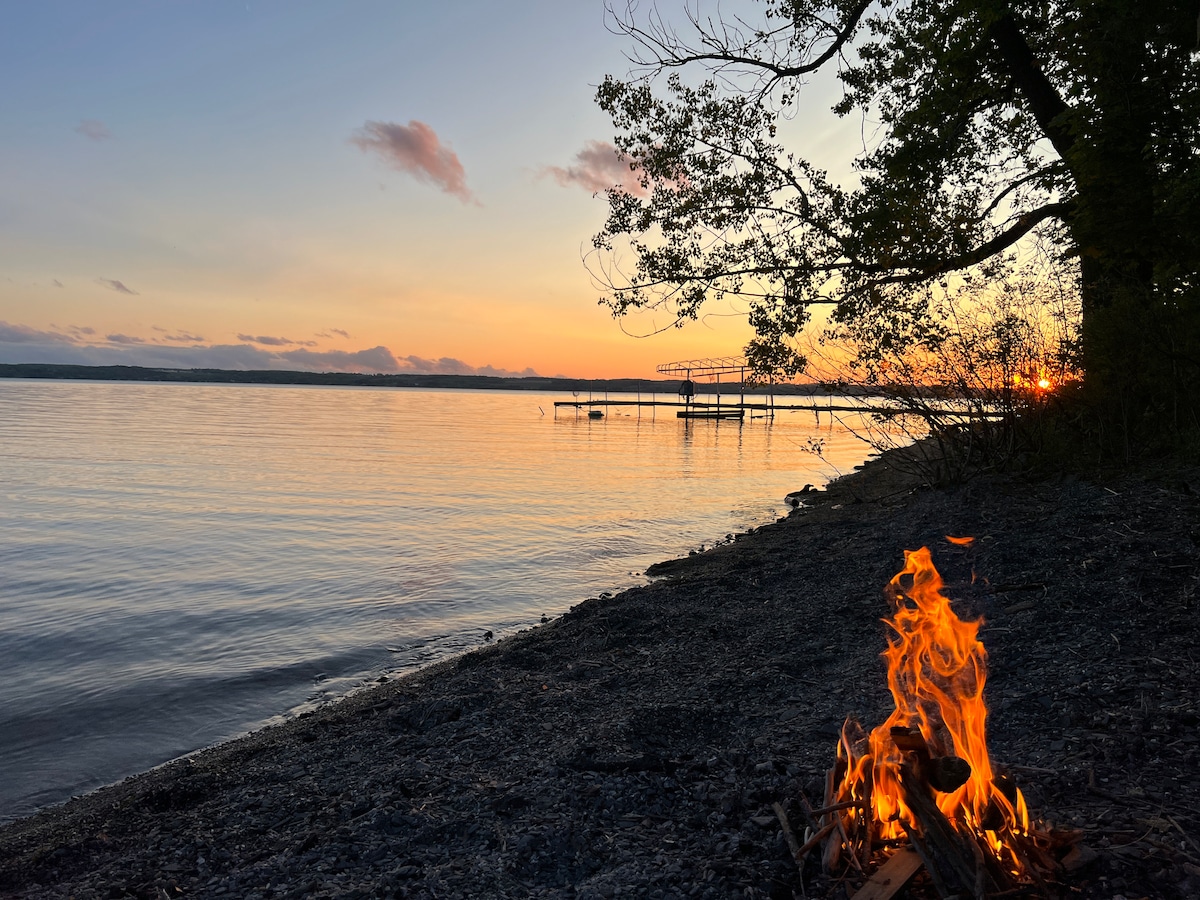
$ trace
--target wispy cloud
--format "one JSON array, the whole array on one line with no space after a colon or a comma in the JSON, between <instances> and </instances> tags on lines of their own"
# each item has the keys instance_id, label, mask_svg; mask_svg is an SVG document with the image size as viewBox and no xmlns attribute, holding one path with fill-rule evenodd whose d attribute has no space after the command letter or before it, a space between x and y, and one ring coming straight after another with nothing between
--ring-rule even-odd
<instances>
[{"instance_id":1,"label":"wispy cloud","mask_svg":"<svg viewBox=\"0 0 1200 900\"><path fill-rule=\"evenodd\" d=\"M73 129L74 131L94 141L103 141L111 138L111 133L106 125L102 121L93 119L88 119L83 121Z\"/></svg>"},{"instance_id":2,"label":"wispy cloud","mask_svg":"<svg viewBox=\"0 0 1200 900\"><path fill-rule=\"evenodd\" d=\"M52 285L59 288L63 288L64 286L61 281L55 278L51 280Z\"/></svg>"},{"instance_id":3,"label":"wispy cloud","mask_svg":"<svg viewBox=\"0 0 1200 900\"><path fill-rule=\"evenodd\" d=\"M406 125L387 122L368 121L349 140L364 152L373 152L392 168L410 174L420 181L432 184L466 203L475 199L467 187L465 171L457 156L448 145L444 145L432 128L423 122L412 120Z\"/></svg>"},{"instance_id":4,"label":"wispy cloud","mask_svg":"<svg viewBox=\"0 0 1200 900\"><path fill-rule=\"evenodd\" d=\"M139 337L126 335L121 333L113 333L105 336L107 341L116 344L146 344L146 339Z\"/></svg>"},{"instance_id":5,"label":"wispy cloud","mask_svg":"<svg viewBox=\"0 0 1200 900\"><path fill-rule=\"evenodd\" d=\"M298 346L313 347L318 345L315 341L300 341L282 337L261 335L257 336L239 333L237 336L238 340L248 343L254 343L267 346Z\"/></svg>"},{"instance_id":6,"label":"wispy cloud","mask_svg":"<svg viewBox=\"0 0 1200 900\"><path fill-rule=\"evenodd\" d=\"M334 328L329 330L332 333L338 335L344 338L349 339L350 335L347 331L340 329Z\"/></svg>"},{"instance_id":7,"label":"wispy cloud","mask_svg":"<svg viewBox=\"0 0 1200 900\"><path fill-rule=\"evenodd\" d=\"M138 292L130 288L119 280L102 278L96 278L97 283L111 290L129 295L137 296Z\"/></svg>"},{"instance_id":8,"label":"wispy cloud","mask_svg":"<svg viewBox=\"0 0 1200 900\"><path fill-rule=\"evenodd\" d=\"M587 142L582 150L577 153L573 164L567 167L547 166L542 171L563 186L579 186L593 193L598 193L618 186L628 193L637 196L647 196L648 192L639 181L636 173L631 170L628 161L622 158L614 145L610 143L592 140Z\"/></svg>"}]
</instances>

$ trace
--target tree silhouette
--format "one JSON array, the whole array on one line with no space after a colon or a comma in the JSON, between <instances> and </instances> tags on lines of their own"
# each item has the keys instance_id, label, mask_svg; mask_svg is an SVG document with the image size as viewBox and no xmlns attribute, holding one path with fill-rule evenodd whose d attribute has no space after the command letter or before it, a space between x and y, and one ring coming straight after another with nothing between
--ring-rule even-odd
<instances>
[{"instance_id":1,"label":"tree silhouette","mask_svg":"<svg viewBox=\"0 0 1200 900\"><path fill-rule=\"evenodd\" d=\"M929 324L929 287L992 278L1010 267L1018 250L1035 239L1046 252L1046 265L1076 280L1082 303L1081 362L1093 410L1127 439L1149 424L1171 432L1196 426L1200 394L1200 66L1197 4L1166 0L960 0L758 0L758 19L707 17L698 5L672 23L655 11L611 10L614 26L630 38L635 69L627 78L606 77L596 97L615 125L617 149L641 180L643 191L609 190L609 218L594 240L609 305L617 313L667 303L682 322L715 298L740 297L756 333L746 353L759 368L796 374L806 362L795 340L817 305L828 305L834 326L852 329L867 349L912 341ZM822 69L836 72L843 93L833 112L870 118L879 136L854 159L855 183L837 184L779 136L783 118L814 114L804 105L806 80Z\"/></svg>"}]
</instances>

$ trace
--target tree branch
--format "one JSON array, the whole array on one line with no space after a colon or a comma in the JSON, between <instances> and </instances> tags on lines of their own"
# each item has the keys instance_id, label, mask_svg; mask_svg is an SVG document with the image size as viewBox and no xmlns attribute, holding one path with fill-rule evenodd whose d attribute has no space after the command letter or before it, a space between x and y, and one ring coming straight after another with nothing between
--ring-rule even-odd
<instances>
[{"instance_id":1,"label":"tree branch","mask_svg":"<svg viewBox=\"0 0 1200 900\"><path fill-rule=\"evenodd\" d=\"M762 70L770 74L767 84L772 84L786 78L798 77L818 70L841 51L852 37L862 19L875 0L859 0L849 12L843 25L833 32L833 43L815 59L799 65L787 65L732 50L727 41L719 41L705 34L698 23L694 23L702 35L701 43L707 43L716 48L708 52L693 52L680 41L673 45L676 36L654 35L621 20L617 16L613 16L622 30L649 50L656 58L644 62L659 68L680 68L695 63L715 63L719 67L737 65Z\"/></svg>"},{"instance_id":2,"label":"tree branch","mask_svg":"<svg viewBox=\"0 0 1200 900\"><path fill-rule=\"evenodd\" d=\"M876 273L889 272L893 273L879 278L872 279L863 285L854 289L854 293L885 284L915 283L928 280L949 272L957 271L983 262L1015 244L1039 224L1051 218L1064 218L1075 208L1072 202L1060 202L1046 205L1021 215L1009 229L967 252L948 259L930 259L899 262L887 265L877 264L862 267L864 271Z\"/></svg>"},{"instance_id":3,"label":"tree branch","mask_svg":"<svg viewBox=\"0 0 1200 900\"><path fill-rule=\"evenodd\" d=\"M1075 137L1069 128L1064 115L1070 108L1038 64L1025 37L1011 13L1006 13L988 28L988 33L1005 63L1017 89L1027 102L1035 119L1062 159L1067 160L1075 142Z\"/></svg>"},{"instance_id":4,"label":"tree branch","mask_svg":"<svg viewBox=\"0 0 1200 900\"><path fill-rule=\"evenodd\" d=\"M1006 197L1025 185L1039 180L1053 174L1057 166L1051 165L1044 169L1039 169L1012 181L1002 190L997 194L981 214L981 218L986 218L995 210Z\"/></svg>"}]
</instances>

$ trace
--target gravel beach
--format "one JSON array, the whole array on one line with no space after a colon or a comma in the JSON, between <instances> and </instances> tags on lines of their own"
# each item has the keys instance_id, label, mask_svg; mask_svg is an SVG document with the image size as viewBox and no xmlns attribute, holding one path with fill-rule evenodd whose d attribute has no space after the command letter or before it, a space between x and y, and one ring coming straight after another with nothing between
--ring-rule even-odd
<instances>
[{"instance_id":1,"label":"gravel beach","mask_svg":"<svg viewBox=\"0 0 1200 900\"><path fill-rule=\"evenodd\" d=\"M891 454L815 493L791 516L709 551L654 567L650 585L585 601L550 623L19 821L0 830L0 896L29 898L322 897L848 897L858 885L827 880L814 854L801 874L789 853L773 804L781 804L803 841L802 793L817 805L840 725L849 713L873 727L892 709L879 654L886 645L884 584L903 566L902 550L929 546L961 617L986 619L980 634L989 652L989 737L993 760L1018 780L1037 819L1083 832L1088 855L1047 889L1052 895L1088 898L1187 898L1200 896L1200 671L1195 644L1200 557L1200 471L1180 470L1102 481L987 476L955 488L931 489L901 454ZM937 896L920 874L902 897ZM944 535L974 535L969 547L950 544Z\"/></svg>"}]
</instances>

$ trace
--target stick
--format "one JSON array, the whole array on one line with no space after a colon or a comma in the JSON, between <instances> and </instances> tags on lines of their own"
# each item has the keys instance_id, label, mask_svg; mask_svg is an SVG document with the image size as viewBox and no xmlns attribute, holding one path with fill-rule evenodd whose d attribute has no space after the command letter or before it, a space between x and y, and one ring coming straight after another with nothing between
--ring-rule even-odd
<instances>
[{"instance_id":1,"label":"stick","mask_svg":"<svg viewBox=\"0 0 1200 900\"><path fill-rule=\"evenodd\" d=\"M812 807L802 791L800 797L801 804L810 828L814 831L820 830L820 825Z\"/></svg>"},{"instance_id":2,"label":"stick","mask_svg":"<svg viewBox=\"0 0 1200 900\"><path fill-rule=\"evenodd\" d=\"M815 834L802 846L798 848L796 852L801 857L800 862L818 845L827 837L828 837L837 826L836 822L827 825L819 832Z\"/></svg>"},{"instance_id":3,"label":"stick","mask_svg":"<svg viewBox=\"0 0 1200 900\"><path fill-rule=\"evenodd\" d=\"M826 833L826 841L823 849L822 858L823 869L831 875L837 866L840 857L841 843L831 837L833 829L829 827L828 832L823 826L822 831ZM827 771L825 791L822 807L827 808L833 804L836 795L837 777L837 764ZM824 827L836 823L837 819L836 814L828 813L819 820ZM828 821L832 816L833 822Z\"/></svg>"},{"instance_id":4,"label":"stick","mask_svg":"<svg viewBox=\"0 0 1200 900\"><path fill-rule=\"evenodd\" d=\"M803 859L800 846L791 827L784 809L780 803L774 802L772 807L780 823L784 837L793 858L802 874L803 866Z\"/></svg>"},{"instance_id":5,"label":"stick","mask_svg":"<svg viewBox=\"0 0 1200 900\"><path fill-rule=\"evenodd\" d=\"M816 817L824 816L829 813L852 808L860 804L854 800L849 800L843 802L837 803L818 809L810 811L812 816Z\"/></svg>"},{"instance_id":6,"label":"stick","mask_svg":"<svg viewBox=\"0 0 1200 900\"><path fill-rule=\"evenodd\" d=\"M862 833L861 840L861 868L865 870L869 865L873 849L874 827L873 795L874 789L874 763L868 760L864 773L864 787L860 813L860 821Z\"/></svg>"},{"instance_id":7,"label":"stick","mask_svg":"<svg viewBox=\"0 0 1200 900\"><path fill-rule=\"evenodd\" d=\"M1200 853L1200 846L1197 846L1196 842L1187 834L1174 817L1170 815L1165 815L1166 819L1174 826L1191 846Z\"/></svg>"}]
</instances>

